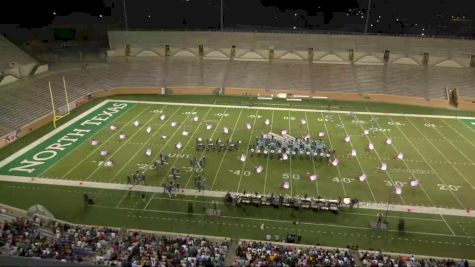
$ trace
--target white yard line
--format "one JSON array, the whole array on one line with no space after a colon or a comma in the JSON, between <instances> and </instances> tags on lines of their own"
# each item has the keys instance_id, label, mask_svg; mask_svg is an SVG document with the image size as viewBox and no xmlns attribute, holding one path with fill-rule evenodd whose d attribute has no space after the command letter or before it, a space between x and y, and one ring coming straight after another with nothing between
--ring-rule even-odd
<instances>
[{"instance_id":1,"label":"white yard line","mask_svg":"<svg viewBox=\"0 0 475 267\"><path fill-rule=\"evenodd\" d=\"M455 233L447 222L443 216L443 215L440 214L440 216L448 228L452 234L454 237L455 235Z\"/></svg>"},{"instance_id":2,"label":"white yard line","mask_svg":"<svg viewBox=\"0 0 475 267\"><path fill-rule=\"evenodd\" d=\"M104 143L110 140L115 135L109 135L111 136L104 141L86 156L83 160L72 168L65 174L61 177L61 179L65 179L66 175L68 174L74 169L87 159L89 156L94 154L103 144ZM39 176L40 176L44 175L47 171L55 166L60 162L62 162L62 160L57 160L54 162L38 175ZM61 159L64 159L79 148L83 146L79 145L78 145L72 149L65 154ZM128 112L124 112L118 116L117 119L126 114ZM127 123L129 123L135 119L132 119L132 120ZM96 134L99 134L102 129Z\"/></svg>"},{"instance_id":3,"label":"white yard line","mask_svg":"<svg viewBox=\"0 0 475 267\"><path fill-rule=\"evenodd\" d=\"M159 105L182 106L211 107L236 108L241 109L271 110L292 111L296 111L316 113L322 112L340 114L345 114L372 115L385 116L408 117L431 118L458 119L462 119L475 120L475 117L459 116L432 115L410 114L391 113L371 112L344 111L328 110L305 109L287 108L265 107L238 106L232 105L221 105L209 104L187 103L161 102L148 101L126 100L121 100L115 99L113 100L107 99L69 121L61 126L38 139L34 142L23 148L2 161L0 163L0 168L4 166L38 145L47 140L57 133L69 126L78 121L107 103L114 102L137 103Z\"/></svg>"},{"instance_id":4,"label":"white yard line","mask_svg":"<svg viewBox=\"0 0 475 267\"><path fill-rule=\"evenodd\" d=\"M224 116L225 115L221 116L217 124L216 124L210 137L212 139L214 135L220 126L222 121L224 117ZM193 170L187 180L186 184L185 185L183 188L185 188L187 187L189 183L192 179L191 179L194 173L194 171ZM206 146L201 153L200 156L202 156L206 153L207 145L206 143ZM222 114L226 114L227 108L222 112ZM208 119L207 121L209 121ZM203 140L205 140L204 138Z\"/></svg>"},{"instance_id":5,"label":"white yard line","mask_svg":"<svg viewBox=\"0 0 475 267\"><path fill-rule=\"evenodd\" d=\"M292 168L292 155L288 158L289 164L289 176L290 184L291 196L293 196L293 185ZM288 134L291 135L291 123L290 125L291 118L291 114L289 109L288 114L288 124L289 128L288 130Z\"/></svg>"},{"instance_id":6,"label":"white yard line","mask_svg":"<svg viewBox=\"0 0 475 267\"><path fill-rule=\"evenodd\" d=\"M330 145L332 149L334 148L333 143L331 140L331 137L326 123L325 119L323 115L323 113L320 113L323 121L326 133L327 136L330 143ZM344 186L342 177L339 165L336 166L339 177L340 182L345 196L346 197L348 196L346 192L345 186Z\"/></svg>"},{"instance_id":7,"label":"white yard line","mask_svg":"<svg viewBox=\"0 0 475 267\"><path fill-rule=\"evenodd\" d=\"M475 117L459 116L435 115L412 114L392 113L370 112L347 111L329 110L304 109L294 108L287 108L265 107L246 106L226 105L187 103L165 102L144 101L128 100L120 100L106 100L109 101L121 102L140 103L153 104L186 106L215 107L231 108L242 109L250 109L265 110L288 111L320 113L323 112L327 113L344 114L370 115L374 115L404 117L436 118L457 119L475 119Z\"/></svg>"},{"instance_id":8,"label":"white yard line","mask_svg":"<svg viewBox=\"0 0 475 267\"><path fill-rule=\"evenodd\" d=\"M371 194L374 202L376 202L376 199L373 191L368 180L368 179L365 180L366 184L367 184ZM362 166L362 165L359 159L359 157L357 154L356 159L362 173L366 173L367 174ZM344 123L339 113L338 116L340 123L344 126L342 127L346 135L348 136L348 134L344 125ZM350 138L350 142L349 142L352 149L354 149L353 141Z\"/></svg>"},{"instance_id":9,"label":"white yard line","mask_svg":"<svg viewBox=\"0 0 475 267\"><path fill-rule=\"evenodd\" d=\"M130 192L131 191L126 191L128 192L125 192L123 196L120 200L116 205L115 207L117 208L121 206L120 205L125 198Z\"/></svg>"},{"instance_id":10,"label":"white yard line","mask_svg":"<svg viewBox=\"0 0 475 267\"><path fill-rule=\"evenodd\" d=\"M0 175L0 181L5 182L12 182L30 184L34 184L60 186L75 187L101 189L140 192L156 192L158 193L163 192L163 187L157 186L132 185L111 183L99 182L82 181L62 180L46 178L35 178L18 176ZM396 204L389 204L389 210L403 212L407 213L408 209L412 209L412 213L433 214L440 214L450 216L470 217L475 218L475 212L467 213L466 209L456 209L432 207L400 205ZM378 203L360 202L360 207L364 209L379 210L386 210L388 204L384 203ZM195 196L202 196L202 193L195 189L184 189L183 191L177 192L178 195ZM205 197L212 197L223 198L227 192L214 191L205 191ZM230 193L235 194L235 192L231 192Z\"/></svg>"},{"instance_id":11,"label":"white yard line","mask_svg":"<svg viewBox=\"0 0 475 267\"><path fill-rule=\"evenodd\" d=\"M146 210L149 205L154 198L154 196L155 196L157 192L154 192L147 202L144 208L142 209L145 210Z\"/></svg>"},{"instance_id":12,"label":"white yard line","mask_svg":"<svg viewBox=\"0 0 475 267\"><path fill-rule=\"evenodd\" d=\"M422 184L419 185L419 186L424 193L427 198L430 202L432 206L435 206L434 202L432 200L424 188ZM396 154L399 152L396 148L393 141L392 143L391 141L391 146ZM401 161L402 161L407 169L410 169L406 161L407 160L403 158ZM383 134L385 138L389 138L388 137L385 131L382 131ZM417 178L413 175L415 174L411 172L412 173L410 173L413 179L415 179ZM377 121L376 124L379 127L377 128L381 128L381 126Z\"/></svg>"},{"instance_id":13,"label":"white yard line","mask_svg":"<svg viewBox=\"0 0 475 267\"><path fill-rule=\"evenodd\" d=\"M475 165L475 163L462 151L456 146L443 134L437 129L437 126L432 128L433 129L441 136L445 139L444 140L457 150L459 153L473 165ZM458 134L459 134L456 130L452 128L452 130ZM428 123L430 122L425 119L423 120ZM473 145L469 140L468 142L473 146Z\"/></svg>"},{"instance_id":14,"label":"white yard line","mask_svg":"<svg viewBox=\"0 0 475 267\"><path fill-rule=\"evenodd\" d=\"M264 222L284 223L289 224L294 224L294 221L281 220L260 218L249 217L243 216L245 217L229 216L224 215L219 217L223 218L241 220L248 220ZM331 227L347 229L370 230L372 228L358 226L354 226L331 224L320 223L304 222L299 222L300 225L307 225L316 226ZM405 233L423 235L435 236L452 237L465 238L467 239L474 238L474 236L463 236L457 235L425 232L415 231L405 231ZM147 209L146 212L152 212L166 214L191 215L186 212L158 210ZM119 207L115 208L110 206L102 205L93 205L93 207L112 209L128 210L135 211L143 211L142 209ZM200 214L194 213L193 216L207 216L206 214L198 213ZM399 233L399 230L392 230L390 229L386 231Z\"/></svg>"},{"instance_id":15,"label":"white yard line","mask_svg":"<svg viewBox=\"0 0 475 267\"><path fill-rule=\"evenodd\" d=\"M122 167L119 171L116 172L109 182L112 182L130 163L136 156L137 154L141 152L143 153L143 149L147 143L155 137L159 132L159 131L163 126L168 125L168 122L172 120L172 119L176 114L177 112L181 110L181 107L180 107L168 117L168 119L163 122L162 126L159 127L152 135L148 137L148 139L141 147L141 148L136 151ZM154 158L152 160L156 159L163 150L169 143L184 124L185 123L180 123L179 127L176 128L173 132L171 136L167 137L167 140L163 146L162 145L160 149L157 153L156 151ZM190 114L184 119L186 120L191 114Z\"/></svg>"},{"instance_id":16,"label":"white yard line","mask_svg":"<svg viewBox=\"0 0 475 267\"><path fill-rule=\"evenodd\" d=\"M458 121L473 132L475 132L475 129L470 127L471 126L466 125L463 121L459 120Z\"/></svg>"},{"instance_id":17,"label":"white yard line","mask_svg":"<svg viewBox=\"0 0 475 267\"><path fill-rule=\"evenodd\" d=\"M268 171L269 161L270 161L269 157L267 157L266 164L266 168L264 184L264 194L266 194L267 179L268 175ZM272 111L271 122L275 121L274 120L274 111ZM273 127L273 123L271 123L270 133L271 131L272 133Z\"/></svg>"},{"instance_id":18,"label":"white yard line","mask_svg":"<svg viewBox=\"0 0 475 267\"><path fill-rule=\"evenodd\" d=\"M46 134L30 144L19 150L7 158L0 162L0 169L4 166L30 150L34 147L38 146L40 144L49 139L66 128L82 119L108 103L108 101L106 100L87 110L74 118L57 128Z\"/></svg>"},{"instance_id":19,"label":"white yard line","mask_svg":"<svg viewBox=\"0 0 475 267\"><path fill-rule=\"evenodd\" d=\"M313 175L317 175L317 179L315 180L315 184L317 192L317 196L319 196L320 195L318 181L318 175L316 171L316 168L314 160L314 156L312 154L312 161L313 173L314 171ZM311 132L309 127L309 123L310 123L308 119L307 112L305 112L305 117L307 130L307 134L310 135Z\"/></svg>"},{"instance_id":20,"label":"white yard line","mask_svg":"<svg viewBox=\"0 0 475 267\"><path fill-rule=\"evenodd\" d=\"M253 124L252 128L251 133L249 136L249 137L246 147L245 145L246 151L246 160L247 161L243 162L241 170L240 175L236 192L239 192L240 187L246 162L247 162L249 149L249 145L253 137L254 130L255 128L255 124L257 120L258 112L258 110L256 110L256 114L255 115ZM272 121L271 123L273 123Z\"/></svg>"},{"instance_id":21,"label":"white yard line","mask_svg":"<svg viewBox=\"0 0 475 267\"><path fill-rule=\"evenodd\" d=\"M223 154L221 158L221 160L216 171L215 178L214 176L213 182L211 186L210 190L213 190L213 188L219 173L225 158L227 154L228 150L226 149ZM238 117L236 121L231 134L229 138L229 140L233 140L233 137L235 132L240 118L243 110L241 109L239 113Z\"/></svg>"},{"instance_id":22,"label":"white yard line","mask_svg":"<svg viewBox=\"0 0 475 267\"><path fill-rule=\"evenodd\" d=\"M462 134L449 124L443 120L442 119L440 120L444 123L455 132L474 147L475 147L475 144L473 143ZM471 128L466 125L462 122L460 122L466 126L471 129ZM454 141L451 139L447 139L450 140L452 142Z\"/></svg>"},{"instance_id":23,"label":"white yard line","mask_svg":"<svg viewBox=\"0 0 475 267\"><path fill-rule=\"evenodd\" d=\"M109 141L117 135L114 134L110 134L110 135L105 141L101 141L99 146L98 146L89 153L81 160L71 168L64 174L61 177L61 179L65 179L69 174L83 163L93 155ZM130 123L135 120L143 114L147 109L148 108L144 108L141 112L134 117L126 124L124 124L124 127L128 125ZM61 161L59 160L55 162L48 168L48 169L59 162ZM37 176L40 176L47 171L45 170L44 172ZM120 115L122 115L126 113L125 111L124 113ZM80 147L81 146L77 146L76 148Z\"/></svg>"},{"instance_id":24,"label":"white yard line","mask_svg":"<svg viewBox=\"0 0 475 267\"><path fill-rule=\"evenodd\" d=\"M205 118L207 117L212 108L210 107L203 117L202 120L198 123L195 131L193 131L193 133L191 137L187 137L188 139L184 146L183 147L183 152L187 148L191 141L195 139L193 138L198 131L199 131L200 127L206 120ZM171 165L170 163L170 167L166 168L167 169L166 174L170 172L171 168L173 168L179 158L177 156ZM150 162L149 164L152 164L156 159L159 154L157 154ZM168 176L165 176L162 180L161 184L162 183L163 183L165 179Z\"/></svg>"},{"instance_id":25,"label":"white yard line","mask_svg":"<svg viewBox=\"0 0 475 267\"><path fill-rule=\"evenodd\" d=\"M443 185L447 187L447 183L444 181L440 175L429 162L415 145L400 128L398 125L394 124L396 127L406 139L414 149L424 161L429 168L433 171L442 183ZM458 197L450 190L448 190L459 204L464 210L465 208L465 207ZM392 119L390 120L393 122L394 122Z\"/></svg>"},{"instance_id":26,"label":"white yard line","mask_svg":"<svg viewBox=\"0 0 475 267\"><path fill-rule=\"evenodd\" d=\"M110 156L108 156L109 159L113 158L113 156L117 154L128 142L133 139L133 137L137 135L138 133L142 131L147 124L155 118L155 115L152 115L149 120L148 120L137 130L120 145ZM102 168L104 168L104 166L98 166L95 170L88 175L84 180L86 181L88 180L97 172ZM115 173L111 179L111 182L123 169L128 164L124 164L121 169L117 172L115 172ZM144 109L148 111L148 107ZM155 135L158 131L153 134Z\"/></svg>"},{"instance_id":27,"label":"white yard line","mask_svg":"<svg viewBox=\"0 0 475 267\"><path fill-rule=\"evenodd\" d=\"M386 174L391 181L392 185L395 186L395 184L394 180L391 175L389 171L387 170L385 170L384 173L386 173ZM384 163L383 162L383 161L376 149L374 149L374 152L377 157L379 160L380 164ZM359 121L360 121L358 117L355 114L355 118L357 118L357 123L360 127L363 132L365 130ZM367 135L366 136L366 137L369 142L374 144L369 136L371 133ZM405 203L405 201L401 194L398 195L401 200L404 205ZM371 152L370 152L368 153L373 153ZM394 188L393 189L394 191Z\"/></svg>"},{"instance_id":28,"label":"white yard line","mask_svg":"<svg viewBox=\"0 0 475 267\"><path fill-rule=\"evenodd\" d=\"M473 190L475 190L475 186L456 168L453 164L439 149L436 145L435 145L429 140L427 138L415 125L412 121L407 118L405 119L424 137L427 141L429 143L435 148L438 152L460 176L466 181L468 185L470 185Z\"/></svg>"}]
</instances>

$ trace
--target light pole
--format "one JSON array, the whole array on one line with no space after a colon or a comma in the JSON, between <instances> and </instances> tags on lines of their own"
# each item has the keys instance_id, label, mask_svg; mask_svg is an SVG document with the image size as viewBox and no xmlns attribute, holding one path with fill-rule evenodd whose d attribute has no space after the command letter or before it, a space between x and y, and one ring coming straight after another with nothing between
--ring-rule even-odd
<instances>
[{"instance_id":1,"label":"light pole","mask_svg":"<svg viewBox=\"0 0 475 267\"><path fill-rule=\"evenodd\" d=\"M223 1L225 0L221 0L220 11L220 28L222 32L224 27L223 24L224 19L223 14Z\"/></svg>"},{"instance_id":2,"label":"light pole","mask_svg":"<svg viewBox=\"0 0 475 267\"><path fill-rule=\"evenodd\" d=\"M372 0L369 0L368 5L366 17L366 18L365 26L364 31L365 36L367 33L369 21L370 14L371 4Z\"/></svg>"},{"instance_id":3,"label":"light pole","mask_svg":"<svg viewBox=\"0 0 475 267\"><path fill-rule=\"evenodd\" d=\"M125 26L125 30L128 31L128 27L127 14L126 9L125 0L123 0L124 17Z\"/></svg>"}]
</instances>

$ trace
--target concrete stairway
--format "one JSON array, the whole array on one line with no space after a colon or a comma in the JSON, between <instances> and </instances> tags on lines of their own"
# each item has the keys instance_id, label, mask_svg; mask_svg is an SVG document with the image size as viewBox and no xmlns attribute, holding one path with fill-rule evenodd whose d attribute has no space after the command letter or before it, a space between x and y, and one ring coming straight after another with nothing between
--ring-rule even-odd
<instances>
[{"instance_id":1,"label":"concrete stairway","mask_svg":"<svg viewBox=\"0 0 475 267\"><path fill-rule=\"evenodd\" d=\"M236 240L232 239L229 246L228 251L228 253L225 259L224 266L232 266L232 264L234 261L236 257L236 252L238 245L238 240Z\"/></svg>"}]
</instances>

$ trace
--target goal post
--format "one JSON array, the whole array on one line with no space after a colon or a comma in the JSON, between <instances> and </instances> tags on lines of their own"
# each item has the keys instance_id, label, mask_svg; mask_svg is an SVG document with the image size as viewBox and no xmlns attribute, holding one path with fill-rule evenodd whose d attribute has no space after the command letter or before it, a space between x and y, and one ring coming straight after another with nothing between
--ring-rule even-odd
<instances>
[{"instance_id":1,"label":"goal post","mask_svg":"<svg viewBox=\"0 0 475 267\"><path fill-rule=\"evenodd\" d=\"M63 75L62 79L63 81L64 93L65 101L65 105L58 108L55 104L55 102L52 90L51 81L48 81L51 102L53 117L53 125L55 129L57 127L56 122L62 118L70 114L70 108L68 94L65 78Z\"/></svg>"}]
</instances>

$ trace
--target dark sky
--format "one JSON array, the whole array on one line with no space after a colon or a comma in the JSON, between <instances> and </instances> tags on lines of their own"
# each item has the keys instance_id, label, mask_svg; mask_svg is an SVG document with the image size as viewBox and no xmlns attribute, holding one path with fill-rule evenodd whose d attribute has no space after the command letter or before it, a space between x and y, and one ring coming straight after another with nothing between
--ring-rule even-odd
<instances>
[{"instance_id":1,"label":"dark sky","mask_svg":"<svg viewBox=\"0 0 475 267\"><path fill-rule=\"evenodd\" d=\"M236 28L247 29L315 30L336 31L363 31L366 18L366 12L369 0L289 0L285 1L265 0L224 0L224 27L230 29ZM475 0L372 0L368 31L374 33L419 34L434 35L475 36ZM11 1L12 5L8 10L3 9L0 24L18 24L25 28L36 28L46 26L52 23L64 23L63 16L70 17L66 22L71 23L109 24L124 25L122 0L81 0L45 1L29 1L27 5L22 1ZM158 29L162 28L183 29L219 29L220 21L220 0L126 0L129 28L143 28Z\"/></svg>"}]
</instances>

